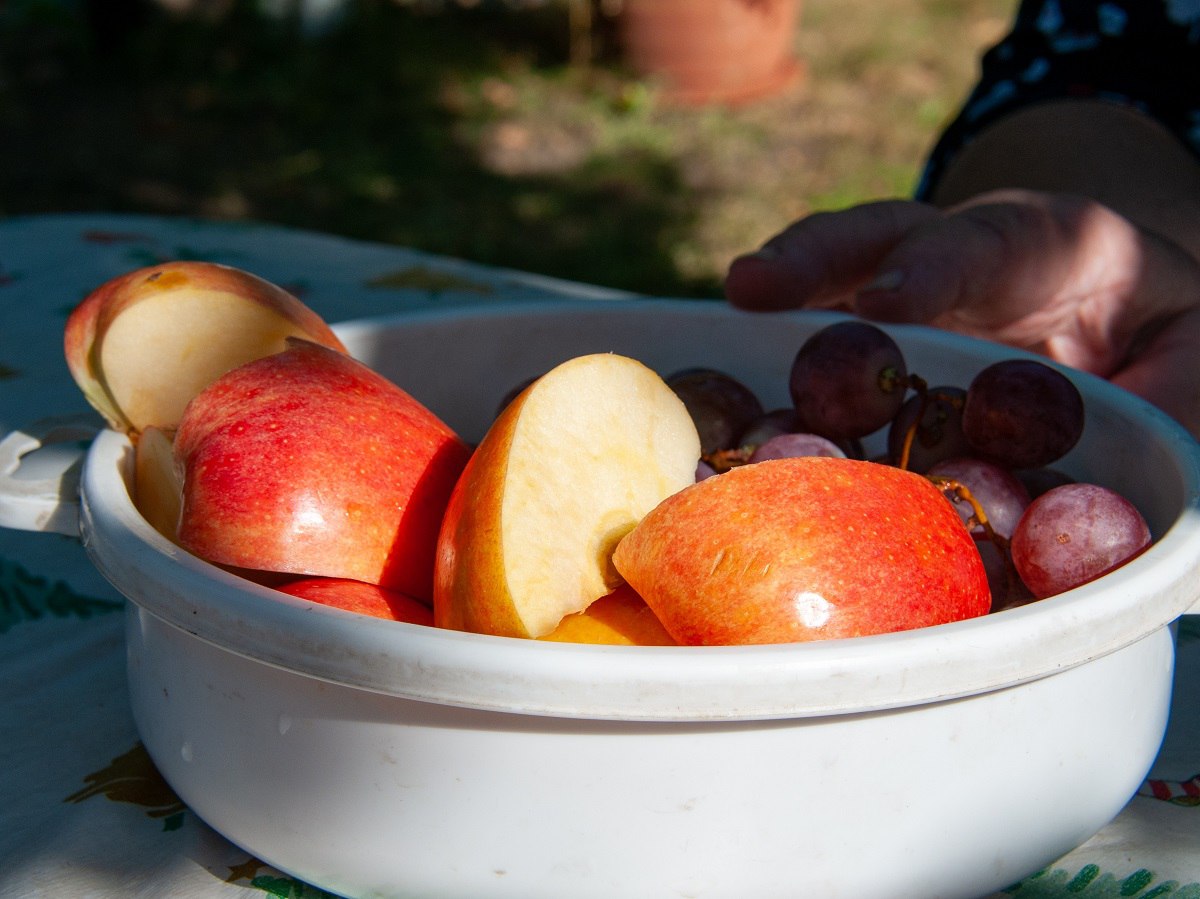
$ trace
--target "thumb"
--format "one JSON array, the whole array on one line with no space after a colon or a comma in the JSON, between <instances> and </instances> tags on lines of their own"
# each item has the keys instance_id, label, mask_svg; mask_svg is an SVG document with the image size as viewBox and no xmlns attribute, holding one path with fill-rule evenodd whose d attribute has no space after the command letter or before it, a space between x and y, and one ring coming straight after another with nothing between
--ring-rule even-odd
<instances>
[{"instance_id":1,"label":"thumb","mask_svg":"<svg viewBox=\"0 0 1200 899\"><path fill-rule=\"evenodd\" d=\"M881 259L910 229L941 214L933 207L909 200L884 200L834 212L819 212L797 221L765 243L759 251L736 258L730 265L725 282L725 294L733 306L753 310L775 310L808 306L849 308L856 290L873 276Z\"/></svg>"}]
</instances>

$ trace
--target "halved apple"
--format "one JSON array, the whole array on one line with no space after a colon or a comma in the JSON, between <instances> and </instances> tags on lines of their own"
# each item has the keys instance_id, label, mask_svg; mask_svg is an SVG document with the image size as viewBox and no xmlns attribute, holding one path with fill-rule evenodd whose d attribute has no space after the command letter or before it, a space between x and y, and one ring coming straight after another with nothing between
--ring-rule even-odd
<instances>
[{"instance_id":1,"label":"halved apple","mask_svg":"<svg viewBox=\"0 0 1200 899\"><path fill-rule=\"evenodd\" d=\"M538 637L552 632L566 615L581 611L622 583L611 562L612 550L646 513L666 497L693 483L700 450L696 429L685 406L656 373L636 360L613 354L592 354L568 360L539 378L506 407L480 443L455 487L440 530L434 587L435 623L442 627L509 636Z\"/></svg>"},{"instance_id":2,"label":"halved apple","mask_svg":"<svg viewBox=\"0 0 1200 899\"><path fill-rule=\"evenodd\" d=\"M137 433L151 426L173 431L188 401L219 376L248 361L284 350L286 338L296 336L343 352L345 348L320 316L283 288L242 270L209 262L169 262L131 272L106 282L86 297L69 316L64 333L64 352L69 370L89 402L118 430Z\"/></svg>"},{"instance_id":3,"label":"halved apple","mask_svg":"<svg viewBox=\"0 0 1200 899\"><path fill-rule=\"evenodd\" d=\"M909 471L873 462L823 457L801 457L765 461L736 467L675 494L650 512L617 548L613 563L679 643L717 645L806 641L885 633L950 622L986 614L992 604L986 572L975 543L952 505L928 479Z\"/></svg>"},{"instance_id":4,"label":"halved apple","mask_svg":"<svg viewBox=\"0 0 1200 899\"><path fill-rule=\"evenodd\" d=\"M225 567L353 579L395 590L431 604L433 571L439 529L446 503L471 452L454 431L414 397L349 355L300 339L291 339L287 349L237 367L208 386L188 405L174 440L175 457L183 472L183 501L178 530L179 544L201 558Z\"/></svg>"}]
</instances>

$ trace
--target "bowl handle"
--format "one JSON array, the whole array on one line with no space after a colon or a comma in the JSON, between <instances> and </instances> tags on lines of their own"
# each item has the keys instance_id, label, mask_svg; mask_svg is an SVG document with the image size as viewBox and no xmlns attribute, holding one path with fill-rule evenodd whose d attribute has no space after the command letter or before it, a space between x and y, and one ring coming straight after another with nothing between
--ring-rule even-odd
<instances>
[{"instance_id":1,"label":"bowl handle","mask_svg":"<svg viewBox=\"0 0 1200 899\"><path fill-rule=\"evenodd\" d=\"M79 473L87 445L102 427L94 417L72 416L42 419L12 431L0 439L0 526L12 529L63 534L70 536L79 536ZM30 454L43 449L47 451L35 457Z\"/></svg>"}]
</instances>

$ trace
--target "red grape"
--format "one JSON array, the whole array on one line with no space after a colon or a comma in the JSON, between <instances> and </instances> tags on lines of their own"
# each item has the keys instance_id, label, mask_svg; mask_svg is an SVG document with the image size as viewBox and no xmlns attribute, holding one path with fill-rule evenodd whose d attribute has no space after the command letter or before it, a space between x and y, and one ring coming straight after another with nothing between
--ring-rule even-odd
<instances>
[{"instance_id":1,"label":"red grape","mask_svg":"<svg viewBox=\"0 0 1200 899\"><path fill-rule=\"evenodd\" d=\"M738 441L740 447L747 448L752 452L772 438L783 435L804 433L794 409L790 408L769 410L749 426ZM865 454L861 443L858 439L847 438L831 441L844 456L857 459L865 459Z\"/></svg>"},{"instance_id":2,"label":"red grape","mask_svg":"<svg viewBox=\"0 0 1200 899\"><path fill-rule=\"evenodd\" d=\"M993 463L970 457L961 457L940 462L930 468L926 475L931 478L945 479L965 487L982 509L993 531L1005 539L1009 538L1030 501L1030 497L1023 483L1010 471ZM960 498L951 499L965 523L969 523L975 513L970 501ZM972 531L982 533L984 528L976 526Z\"/></svg>"},{"instance_id":3,"label":"red grape","mask_svg":"<svg viewBox=\"0 0 1200 899\"><path fill-rule=\"evenodd\" d=\"M1075 483L1052 488L1032 502L1014 530L1011 545L1012 558L1021 578L1035 596L1042 598L1057 594L1092 580L1127 562L1150 544L1151 536L1147 523L1133 504L1113 490L1095 484Z\"/></svg>"},{"instance_id":4,"label":"red grape","mask_svg":"<svg viewBox=\"0 0 1200 899\"><path fill-rule=\"evenodd\" d=\"M794 409L790 408L781 408L768 411L753 421L740 436L737 442L742 447L756 448L772 438L781 434L799 433L802 429Z\"/></svg>"},{"instance_id":5,"label":"red grape","mask_svg":"<svg viewBox=\"0 0 1200 899\"><path fill-rule=\"evenodd\" d=\"M759 446L750 454L749 462L754 463L774 459L808 456L819 456L839 458L845 458L846 454L833 441L815 434L799 433L788 433L774 436Z\"/></svg>"},{"instance_id":6,"label":"red grape","mask_svg":"<svg viewBox=\"0 0 1200 899\"><path fill-rule=\"evenodd\" d=\"M939 461L968 454L969 448L962 430L962 412L966 391L960 387L940 386L911 397L905 402L892 422L888 434L888 453L892 463L922 474ZM905 444L911 430L913 436L908 448L908 458L904 460Z\"/></svg>"},{"instance_id":7,"label":"red grape","mask_svg":"<svg viewBox=\"0 0 1200 899\"><path fill-rule=\"evenodd\" d=\"M978 373L967 389L962 424L966 439L977 454L1014 469L1039 468L1057 460L1073 447L1082 434L1084 423L1083 399L1074 384L1058 370L1035 360L1011 359L992 364Z\"/></svg>"},{"instance_id":8,"label":"red grape","mask_svg":"<svg viewBox=\"0 0 1200 899\"><path fill-rule=\"evenodd\" d=\"M707 368L690 368L676 373L666 378L666 382L683 402L693 419L700 437L702 454L707 455L735 448L739 437L751 423L763 415L764 409L754 392L733 377L723 372Z\"/></svg>"},{"instance_id":9,"label":"red grape","mask_svg":"<svg viewBox=\"0 0 1200 899\"><path fill-rule=\"evenodd\" d=\"M1011 561L1011 557L1005 546L985 536L976 536L975 545L983 561L992 597L991 611L994 612L1027 604L1035 598L1021 580Z\"/></svg>"},{"instance_id":10,"label":"red grape","mask_svg":"<svg viewBox=\"0 0 1200 899\"><path fill-rule=\"evenodd\" d=\"M789 388L802 430L833 439L864 437L888 424L896 415L905 399L908 383L906 362L896 342L880 328L860 320L847 320L830 325L811 335L799 349L790 372Z\"/></svg>"}]
</instances>

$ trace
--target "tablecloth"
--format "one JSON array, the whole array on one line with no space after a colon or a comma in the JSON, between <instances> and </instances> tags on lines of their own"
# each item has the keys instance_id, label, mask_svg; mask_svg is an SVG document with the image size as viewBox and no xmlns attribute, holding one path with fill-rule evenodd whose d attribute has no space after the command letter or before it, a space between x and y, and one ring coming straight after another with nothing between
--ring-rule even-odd
<instances>
[{"instance_id":1,"label":"tablecloth","mask_svg":"<svg viewBox=\"0 0 1200 899\"><path fill-rule=\"evenodd\" d=\"M91 897L177 899L269 896L314 898L329 895L257 860L210 829L173 794L140 744L126 697L122 599L94 570L76 538L0 529L0 899ZM62 328L69 310L93 287L128 270L170 259L209 259L243 268L289 288L329 321L445 305L473 305L513 299L619 298L615 291L424 254L415 250L266 225L127 215L78 214L12 218L0 221L0 436L42 417L90 413L66 369L61 350ZM1175 687L1170 725L1160 754L1140 791L1116 819L1085 844L1045 869L995 895L1028 899L1122 897L1200 899L1200 722L1194 712L1200 689L1200 624L1187 617L1179 624Z\"/></svg>"}]
</instances>

